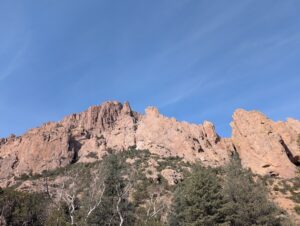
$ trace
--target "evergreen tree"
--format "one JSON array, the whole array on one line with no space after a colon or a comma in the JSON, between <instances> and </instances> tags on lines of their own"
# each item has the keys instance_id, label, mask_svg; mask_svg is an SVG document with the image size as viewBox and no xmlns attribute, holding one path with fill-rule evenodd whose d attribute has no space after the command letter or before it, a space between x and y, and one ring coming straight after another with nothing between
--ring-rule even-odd
<instances>
[{"instance_id":1,"label":"evergreen tree","mask_svg":"<svg viewBox=\"0 0 300 226\"><path fill-rule=\"evenodd\" d=\"M277 217L279 212L273 203L270 202L267 197L267 193L262 183L254 181L252 173L249 170L243 169L237 156L235 156L231 161L226 168L226 173L224 189L224 195L226 202L224 206L224 213L226 216L226 221L230 225L237 226L272 225L280 225L280 219Z\"/></svg>"},{"instance_id":2,"label":"evergreen tree","mask_svg":"<svg viewBox=\"0 0 300 226\"><path fill-rule=\"evenodd\" d=\"M223 222L222 207L224 203L222 195L222 192L219 180L215 172L210 168L206 168L197 164L193 169L191 175L178 187L174 198L173 211L170 218L170 225L175 226L185 225L186 226L204 226L215 225Z\"/></svg>"},{"instance_id":3,"label":"evergreen tree","mask_svg":"<svg viewBox=\"0 0 300 226\"><path fill-rule=\"evenodd\" d=\"M43 225L46 217L46 212L48 201L46 197L42 194L37 193L33 193L33 194L16 191L10 188L6 189L0 189L0 203L1 217L5 218L6 225L17 226L21 225L28 226L30 225L35 226Z\"/></svg>"}]
</instances>

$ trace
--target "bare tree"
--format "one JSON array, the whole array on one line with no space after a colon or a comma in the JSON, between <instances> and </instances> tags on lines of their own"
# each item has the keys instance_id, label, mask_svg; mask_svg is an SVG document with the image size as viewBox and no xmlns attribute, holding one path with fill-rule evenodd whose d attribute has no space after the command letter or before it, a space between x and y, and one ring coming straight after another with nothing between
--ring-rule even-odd
<instances>
[{"instance_id":1,"label":"bare tree","mask_svg":"<svg viewBox=\"0 0 300 226\"><path fill-rule=\"evenodd\" d=\"M106 187L104 181L105 177L103 168L102 167L98 167L92 174L92 180L89 191L89 199L87 204L88 206L88 210L85 219L86 222L88 218L97 207L99 207L102 202L102 200Z\"/></svg>"},{"instance_id":2,"label":"bare tree","mask_svg":"<svg viewBox=\"0 0 300 226\"><path fill-rule=\"evenodd\" d=\"M116 204L116 210L118 214L120 221L119 226L122 226L124 222L124 218L120 209L120 205L121 201L125 198L127 198L127 196L132 186L131 183L128 183L124 189L122 189L120 188L120 184L116 185L117 197L118 195L118 200Z\"/></svg>"},{"instance_id":3,"label":"bare tree","mask_svg":"<svg viewBox=\"0 0 300 226\"><path fill-rule=\"evenodd\" d=\"M157 216L157 214L158 214L166 208L166 206L163 201L158 200L162 197L160 195L156 194L151 194L150 199L148 204L147 213L147 218L150 219Z\"/></svg>"},{"instance_id":4,"label":"bare tree","mask_svg":"<svg viewBox=\"0 0 300 226\"><path fill-rule=\"evenodd\" d=\"M71 224L73 225L75 224L74 219L75 211L77 207L76 204L76 200L78 193L78 178L79 172L76 172L74 176L72 177L70 177L71 182L68 189L64 189L61 194L62 194L62 198L67 204L69 212L69 215L71 220Z\"/></svg>"},{"instance_id":5,"label":"bare tree","mask_svg":"<svg viewBox=\"0 0 300 226\"><path fill-rule=\"evenodd\" d=\"M81 168L77 167L74 169L69 171L65 170L63 174L61 185L58 189L50 189L48 178L44 178L45 191L48 196L57 207L57 210L60 211L62 202L66 203L68 210L69 215L72 225L75 225L77 210L79 208L85 211L84 216L85 223L96 208L100 206L105 190L105 186L104 182L105 176L105 171L102 164L98 163L94 169L87 169L90 170L86 175ZM82 177L89 175L90 183L84 184L82 182ZM79 196L83 197L82 198L82 202L78 202Z\"/></svg>"}]
</instances>

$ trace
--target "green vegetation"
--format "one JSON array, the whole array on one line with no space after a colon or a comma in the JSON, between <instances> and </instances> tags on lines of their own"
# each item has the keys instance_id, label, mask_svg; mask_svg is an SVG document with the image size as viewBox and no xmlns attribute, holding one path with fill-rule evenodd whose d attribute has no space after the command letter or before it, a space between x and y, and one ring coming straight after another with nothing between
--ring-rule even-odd
<instances>
[{"instance_id":1,"label":"green vegetation","mask_svg":"<svg viewBox=\"0 0 300 226\"><path fill-rule=\"evenodd\" d=\"M267 192L263 186L262 180L255 182L251 172L242 168L238 159L236 157L223 169L216 169L206 168L200 165L194 166L191 174L176 190L173 206L173 210L170 219L170 224L175 226L188 225L232 225L236 226L271 225L282 225L283 221L280 217L280 211L267 198Z\"/></svg>"},{"instance_id":2,"label":"green vegetation","mask_svg":"<svg viewBox=\"0 0 300 226\"><path fill-rule=\"evenodd\" d=\"M224 216L222 213L222 208L224 204L223 197L221 191L222 191L220 182L216 175L212 169L203 167L201 165L197 165L193 167L191 175L178 188L176 192L173 206L173 210L170 219L170 224L175 226L184 225L216 225L224 222Z\"/></svg>"},{"instance_id":3,"label":"green vegetation","mask_svg":"<svg viewBox=\"0 0 300 226\"><path fill-rule=\"evenodd\" d=\"M58 176L60 176L70 172L86 172L93 168L99 164L99 161L94 161L96 162L88 163L79 163L67 165L68 166L64 167L57 168L53 170L44 170L42 173L38 174L31 174L33 173L26 174L22 174L20 177L14 178L18 181L31 180L35 180L44 178L48 178L53 179L57 177Z\"/></svg>"},{"instance_id":4,"label":"green vegetation","mask_svg":"<svg viewBox=\"0 0 300 226\"><path fill-rule=\"evenodd\" d=\"M71 226L71 220L69 216L69 211L66 203L61 203L60 207L52 209L48 215L47 219L45 221L44 225L47 226Z\"/></svg>"},{"instance_id":5,"label":"green vegetation","mask_svg":"<svg viewBox=\"0 0 300 226\"><path fill-rule=\"evenodd\" d=\"M158 164L159 165L157 169L158 169L159 173L160 172L164 169L168 167L174 169L178 169L182 170L182 167L186 166L190 166L189 164L182 161L182 158L181 158L177 156L175 157L171 156L169 157L164 157L159 159Z\"/></svg>"},{"instance_id":6,"label":"green vegetation","mask_svg":"<svg viewBox=\"0 0 300 226\"><path fill-rule=\"evenodd\" d=\"M258 225L281 225L282 219L279 218L280 213L273 203L270 202L267 197L267 192L263 184L258 178L255 183L252 173L248 170L243 169L238 158L234 157L226 168L225 172L224 195L225 203L223 210L225 214L225 221L231 225L239 225L243 226Z\"/></svg>"},{"instance_id":7,"label":"green vegetation","mask_svg":"<svg viewBox=\"0 0 300 226\"><path fill-rule=\"evenodd\" d=\"M11 189L0 189L0 202L1 216L6 220L6 224L12 226L27 225L31 225L35 226L42 225L46 217L46 212L45 207L48 201L45 195L36 193L32 194L15 191Z\"/></svg>"},{"instance_id":8,"label":"green vegetation","mask_svg":"<svg viewBox=\"0 0 300 226\"><path fill-rule=\"evenodd\" d=\"M278 182L278 185L276 185L273 187L274 191L276 191L280 192L285 195L296 203L300 204L300 178L298 175L297 177L290 179L282 180Z\"/></svg>"},{"instance_id":9,"label":"green vegetation","mask_svg":"<svg viewBox=\"0 0 300 226\"><path fill-rule=\"evenodd\" d=\"M283 225L281 218L282 213L268 200L264 184L274 184L267 178L258 178L254 180L254 176L250 171L242 169L238 158L234 158L228 166L216 168L205 167L198 163L193 165L184 161L178 157L172 157L162 158L145 150L138 150L132 146L128 151L120 152L111 151L103 160L97 160L94 153L90 154L90 158L95 158L95 162L86 164L78 163L65 167L43 172L35 175L31 173L20 176L15 187L19 186L25 179L37 184L39 183L46 188L42 194L36 193L29 194L9 189L0 190L0 209L7 225L31 225L64 226L75 225L79 226L100 225L144 226L219 225L245 226L252 225ZM175 185L170 186L162 175L163 169L172 169L183 175L184 180ZM286 182L277 188L279 192L284 189L294 195L295 200L298 200L297 192L290 183ZM300 181L294 179L293 185L300 185ZM299 206L294 210L299 213Z\"/></svg>"}]
</instances>

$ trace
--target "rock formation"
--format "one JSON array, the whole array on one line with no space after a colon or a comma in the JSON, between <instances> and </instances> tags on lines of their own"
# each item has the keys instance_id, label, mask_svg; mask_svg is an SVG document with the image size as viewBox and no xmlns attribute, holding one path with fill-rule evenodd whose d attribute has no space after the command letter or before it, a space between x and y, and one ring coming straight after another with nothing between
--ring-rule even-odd
<instances>
[{"instance_id":1,"label":"rock formation","mask_svg":"<svg viewBox=\"0 0 300 226\"><path fill-rule=\"evenodd\" d=\"M168 156L177 156L182 157L188 161L194 161L195 159L199 159L205 164L216 166L222 164L228 160L231 153L234 149L230 141L220 138L216 133L213 124L205 121L203 125L190 124L185 122L179 122L172 118L168 118L161 115L156 108L150 107L146 109L146 114L141 116L137 126L136 137L136 145L138 149L149 149L150 151L159 155Z\"/></svg>"},{"instance_id":2,"label":"rock formation","mask_svg":"<svg viewBox=\"0 0 300 226\"><path fill-rule=\"evenodd\" d=\"M287 122L273 122L260 112L254 111L237 110L233 116L233 122L231 123L232 129L232 140L241 159L243 166L250 168L254 172L263 175L267 175L280 176L286 178L294 177L296 172L296 167L299 163L300 150L297 144L297 140L300 133L300 122L293 119L288 119Z\"/></svg>"},{"instance_id":3,"label":"rock formation","mask_svg":"<svg viewBox=\"0 0 300 226\"><path fill-rule=\"evenodd\" d=\"M78 114L73 114L56 123L52 122L31 130L19 137L13 136L0 140L0 182L4 183L11 177L31 173L33 174L63 166L77 162L90 162L101 158L110 149L121 151L133 146L135 146L139 149L146 149L161 156L176 156L183 157L188 161L202 160L204 164L216 166L223 164L228 160L231 154L234 149L230 140L220 138L216 133L212 123L206 122L202 125L191 124L184 122L179 122L172 118L168 118L161 115L156 108L151 107L146 109L146 114L144 115L132 111L128 103L122 104L114 101L101 104L103 105L90 107L88 110Z\"/></svg>"},{"instance_id":4,"label":"rock formation","mask_svg":"<svg viewBox=\"0 0 300 226\"><path fill-rule=\"evenodd\" d=\"M5 187L8 181L15 176L19 176L23 174L33 174L78 162L91 162L102 158L110 149L121 151L133 146L139 149L147 149L151 152L163 156L177 156L182 157L187 161L201 160L204 164L214 166L222 165L228 161L233 152L238 152L244 166L252 169L255 173L262 174L278 175L285 178L293 177L296 171L296 167L299 163L300 150L297 144L297 137L300 132L300 121L290 119L286 122L273 122L259 112L253 111L249 112L242 110L238 110L234 113L232 125L233 133L232 138L222 139L216 132L212 123L206 121L201 125L192 124L185 122L179 122L174 119L161 115L156 108L152 107L147 108L145 114L142 114L132 111L128 103L122 104L116 101L106 102L99 106L93 106L81 113L69 115L59 122L51 122L30 130L22 136L17 137L13 135L7 138L0 139L0 184Z\"/></svg>"}]
</instances>

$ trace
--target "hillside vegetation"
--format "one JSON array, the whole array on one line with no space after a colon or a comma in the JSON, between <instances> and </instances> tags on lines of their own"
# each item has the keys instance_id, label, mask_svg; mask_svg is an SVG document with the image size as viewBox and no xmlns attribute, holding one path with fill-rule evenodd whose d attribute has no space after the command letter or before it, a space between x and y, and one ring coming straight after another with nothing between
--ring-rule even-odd
<instances>
[{"instance_id":1,"label":"hillside vegetation","mask_svg":"<svg viewBox=\"0 0 300 226\"><path fill-rule=\"evenodd\" d=\"M160 158L146 150L137 150L133 147L126 151L120 152L112 151L101 160L85 164L79 163L34 175L23 175L16 180L16 184L8 189L2 189L0 193L0 204L2 225L55 225L59 226L72 225L138 225L143 226L184 225L289 225L286 215L268 200L266 189L259 177L255 177L251 172L242 168L237 157L233 157L230 163L224 167L215 168L205 167L199 163L191 164L178 157L170 157Z\"/></svg>"}]
</instances>

